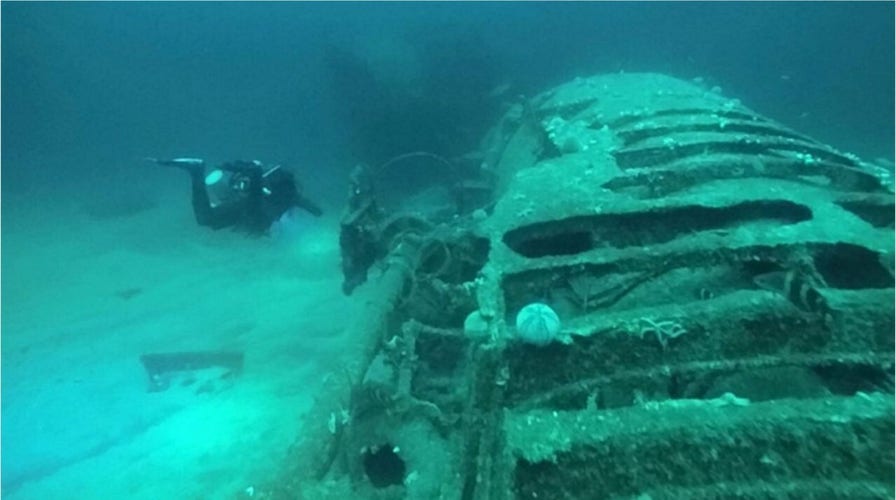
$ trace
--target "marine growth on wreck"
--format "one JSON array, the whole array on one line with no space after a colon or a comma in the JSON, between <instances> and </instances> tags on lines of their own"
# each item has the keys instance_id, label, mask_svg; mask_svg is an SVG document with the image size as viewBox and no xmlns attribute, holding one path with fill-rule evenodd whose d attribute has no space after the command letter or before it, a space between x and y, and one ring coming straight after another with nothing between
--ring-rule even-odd
<instances>
[{"instance_id":1,"label":"marine growth on wreck","mask_svg":"<svg viewBox=\"0 0 896 500\"><path fill-rule=\"evenodd\" d=\"M343 376L334 376L309 416L307 433L299 437L267 492L287 498L424 498L497 499L890 498L893 493L894 207L893 182L886 170L800 133L699 82L644 73L599 75L574 80L515 103L483 139L480 154L451 172L451 183L435 185L388 206L364 180L378 172L356 171L341 232L346 291L367 289L368 313L356 321L357 350ZM536 303L545 316L524 319L544 330L536 343L517 330L517 314ZM448 168L422 155L386 168ZM445 201L422 211L413 201L424 196Z\"/></svg>"}]
</instances>

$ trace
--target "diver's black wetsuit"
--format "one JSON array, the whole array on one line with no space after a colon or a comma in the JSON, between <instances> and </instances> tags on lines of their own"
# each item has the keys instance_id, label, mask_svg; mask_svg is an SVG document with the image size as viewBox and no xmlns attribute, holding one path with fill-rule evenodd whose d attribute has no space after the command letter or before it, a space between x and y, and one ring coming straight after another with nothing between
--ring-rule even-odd
<instances>
[{"instance_id":1,"label":"diver's black wetsuit","mask_svg":"<svg viewBox=\"0 0 896 500\"><path fill-rule=\"evenodd\" d=\"M211 203L205 181L205 163L200 160L174 159L176 160L153 160L159 164L183 168L189 172L191 179L193 211L198 224L215 229L227 227L236 227L253 234L262 234L291 207L299 207L316 216L322 215L322 210L313 202L302 195L292 174L284 169L277 167L266 171L261 163L250 161L233 161L222 164L218 168L223 171L232 172L234 177L230 182L233 195L218 204Z\"/></svg>"}]
</instances>

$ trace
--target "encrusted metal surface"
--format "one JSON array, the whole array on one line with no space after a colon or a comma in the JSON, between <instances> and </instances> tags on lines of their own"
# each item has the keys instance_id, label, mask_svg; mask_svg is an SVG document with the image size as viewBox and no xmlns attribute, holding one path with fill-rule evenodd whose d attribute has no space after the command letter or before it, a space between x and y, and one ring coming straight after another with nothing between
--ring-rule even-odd
<instances>
[{"instance_id":1,"label":"encrusted metal surface","mask_svg":"<svg viewBox=\"0 0 896 500\"><path fill-rule=\"evenodd\" d=\"M381 338L379 350L362 380L354 381L348 413L338 426L342 466L327 469L328 482L303 485L313 498L339 497L339 481L347 478L355 495L383 498L459 498L463 499L598 498L664 499L707 498L887 498L893 495L894 206L891 174L762 116L714 89L657 74L614 74L573 81L513 107L487 138L477 179L489 179L493 199L399 236L368 227L368 234L390 239L384 248L411 242L420 250L400 264L411 271L387 320L370 326L370 335ZM548 304L562 320L560 335L546 346L522 342L514 327L516 312L534 301ZM369 461L383 446L396 447L389 461L403 464L384 487Z\"/></svg>"}]
</instances>

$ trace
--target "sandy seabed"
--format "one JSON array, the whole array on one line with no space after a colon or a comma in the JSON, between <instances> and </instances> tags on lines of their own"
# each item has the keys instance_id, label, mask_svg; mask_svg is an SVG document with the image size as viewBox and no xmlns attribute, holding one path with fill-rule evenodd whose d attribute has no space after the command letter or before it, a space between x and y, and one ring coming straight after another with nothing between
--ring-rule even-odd
<instances>
[{"instance_id":1,"label":"sandy seabed","mask_svg":"<svg viewBox=\"0 0 896 500\"><path fill-rule=\"evenodd\" d=\"M103 498L155 499L232 498L282 465L281 459L300 430L302 413L310 406L315 389L329 372L338 370L342 331L357 302L341 296L336 216L306 220L301 234L293 240L250 239L228 230L214 231L196 226L182 189L137 210L84 211L84 200L69 197L57 202L31 194L20 199L7 195L3 201L2 258L2 497L12 499ZM193 386L175 386L166 391L150 393L139 355L144 353L224 349L244 352L244 371L232 386L198 394Z\"/></svg>"}]
</instances>

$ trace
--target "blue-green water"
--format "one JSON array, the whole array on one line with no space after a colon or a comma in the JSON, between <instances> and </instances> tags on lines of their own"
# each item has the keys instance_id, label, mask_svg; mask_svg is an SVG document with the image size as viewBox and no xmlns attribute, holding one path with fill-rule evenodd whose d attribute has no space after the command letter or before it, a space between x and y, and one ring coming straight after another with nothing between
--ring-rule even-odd
<instances>
[{"instance_id":1,"label":"blue-green water","mask_svg":"<svg viewBox=\"0 0 896 500\"><path fill-rule=\"evenodd\" d=\"M309 404L309 389L333 368L331 360L342 348L338 333L354 303L341 295L336 228L351 167L360 162L375 164L409 151L428 151L451 159L479 149L484 134L519 96L531 96L576 77L603 73L657 72L719 88L752 109L826 143L869 160L894 158L894 7L892 2L706 3L2 3L2 299L2 489L13 498L64 498L73 487L83 488L76 498L208 498L251 486L243 479L272 472L257 465L282 450L296 431L296 415ZM143 157L197 156L214 161L255 158L292 167L308 193L324 207L324 220L301 218L283 232L295 243L274 245L195 227L189 207L187 180L181 173L147 167ZM220 400L188 401L147 396L137 356L143 351L236 348L247 351L247 381Z\"/></svg>"}]
</instances>

